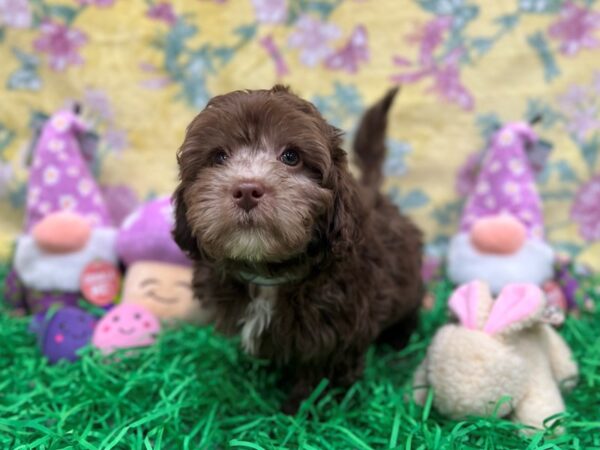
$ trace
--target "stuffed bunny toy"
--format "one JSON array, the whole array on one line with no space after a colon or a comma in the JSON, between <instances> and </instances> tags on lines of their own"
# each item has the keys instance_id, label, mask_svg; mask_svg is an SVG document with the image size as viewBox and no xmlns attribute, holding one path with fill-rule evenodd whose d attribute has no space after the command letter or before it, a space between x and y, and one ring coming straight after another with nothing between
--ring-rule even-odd
<instances>
[{"instance_id":1,"label":"stuffed bunny toy","mask_svg":"<svg viewBox=\"0 0 600 450\"><path fill-rule=\"evenodd\" d=\"M473 415L488 415L493 412L502 398L508 396L511 401L499 404L499 415L504 416L511 414L514 420L536 428L543 428L545 419L565 410L559 387L573 387L578 371L569 348L560 335L547 323L541 322L546 303L543 292L535 284L509 284L503 288L494 302L488 285L480 281L473 281L458 288L449 299L449 307L458 320L459 324L448 324L439 329L432 341L425 359L417 369L413 381L415 400L423 405L427 394L427 387L432 387L434 391L433 404L439 412L455 419Z\"/></svg>"}]
</instances>

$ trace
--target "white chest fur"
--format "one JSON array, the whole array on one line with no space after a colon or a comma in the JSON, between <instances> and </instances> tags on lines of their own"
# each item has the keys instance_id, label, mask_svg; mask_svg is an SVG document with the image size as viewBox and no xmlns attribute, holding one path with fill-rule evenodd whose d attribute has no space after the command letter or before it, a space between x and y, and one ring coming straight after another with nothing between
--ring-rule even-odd
<instances>
[{"instance_id":1,"label":"white chest fur","mask_svg":"<svg viewBox=\"0 0 600 450\"><path fill-rule=\"evenodd\" d=\"M241 333L241 340L242 348L248 353L252 355L256 354L259 346L258 344L261 336L266 329L270 326L278 290L277 286L261 286L250 284L249 289L250 296L252 300L247 307L244 315L240 322L242 326Z\"/></svg>"}]
</instances>

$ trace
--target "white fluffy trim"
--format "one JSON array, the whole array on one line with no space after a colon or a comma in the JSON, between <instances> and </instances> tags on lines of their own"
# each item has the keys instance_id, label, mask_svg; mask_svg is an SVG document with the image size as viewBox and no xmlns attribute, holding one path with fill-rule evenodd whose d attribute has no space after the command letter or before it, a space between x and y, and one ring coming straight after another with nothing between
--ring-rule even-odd
<instances>
[{"instance_id":1,"label":"white fluffy trim","mask_svg":"<svg viewBox=\"0 0 600 450\"><path fill-rule=\"evenodd\" d=\"M76 292L80 290L80 279L83 269L91 262L95 260L102 260L114 264L118 263L115 246L117 230L113 228L95 228L92 233L89 240L84 248L76 252L61 254L48 253L39 248L32 236L28 235L20 237L17 242L14 265L16 271L26 287L38 290L55 290L67 292Z\"/></svg>"},{"instance_id":2,"label":"white fluffy trim","mask_svg":"<svg viewBox=\"0 0 600 450\"><path fill-rule=\"evenodd\" d=\"M549 245L539 239L528 239L518 252L510 255L502 255L486 254L479 251L472 245L468 234L460 233L451 240L448 255L448 273L451 280L459 284L465 283L477 279L488 283L493 293L497 294L507 283L527 282L539 285L552 277L553 271L554 252Z\"/></svg>"}]
</instances>

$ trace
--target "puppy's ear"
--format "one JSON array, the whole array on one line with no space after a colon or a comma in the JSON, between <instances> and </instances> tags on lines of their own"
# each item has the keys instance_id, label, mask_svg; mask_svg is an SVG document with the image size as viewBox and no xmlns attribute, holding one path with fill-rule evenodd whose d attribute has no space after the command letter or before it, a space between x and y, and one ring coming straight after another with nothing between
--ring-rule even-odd
<instances>
[{"instance_id":1,"label":"puppy's ear","mask_svg":"<svg viewBox=\"0 0 600 450\"><path fill-rule=\"evenodd\" d=\"M366 216L366 212L359 193L357 184L349 170L346 152L338 147L334 153L333 182L334 200L332 208L328 215L328 222L325 235L334 257L342 257L353 251L357 243L363 239L363 224Z\"/></svg>"},{"instance_id":2,"label":"puppy's ear","mask_svg":"<svg viewBox=\"0 0 600 450\"><path fill-rule=\"evenodd\" d=\"M184 198L184 190L185 192L184 182L182 182L176 190L172 198L174 208L175 224L172 234L175 241L178 245L191 259L195 260L200 259L200 253L196 239L188 223L187 216L187 207Z\"/></svg>"}]
</instances>

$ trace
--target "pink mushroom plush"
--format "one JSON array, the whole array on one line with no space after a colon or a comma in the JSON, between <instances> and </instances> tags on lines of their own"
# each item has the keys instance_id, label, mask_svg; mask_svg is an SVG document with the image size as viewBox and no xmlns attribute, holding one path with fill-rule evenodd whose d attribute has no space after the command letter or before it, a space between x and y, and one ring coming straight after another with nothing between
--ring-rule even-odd
<instances>
[{"instance_id":1,"label":"pink mushroom plush","mask_svg":"<svg viewBox=\"0 0 600 450\"><path fill-rule=\"evenodd\" d=\"M142 306L133 304L120 304L109 311L98 323L94 331L92 338L92 344L107 354L122 348L132 348L148 346L154 344L156 335L160 332L161 328L159 320L150 312Z\"/></svg>"}]
</instances>

